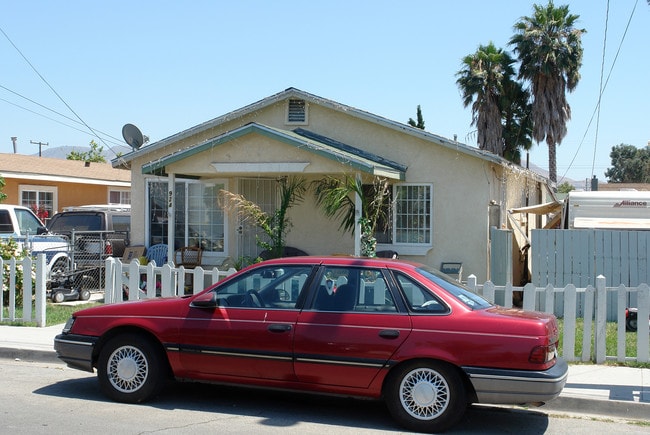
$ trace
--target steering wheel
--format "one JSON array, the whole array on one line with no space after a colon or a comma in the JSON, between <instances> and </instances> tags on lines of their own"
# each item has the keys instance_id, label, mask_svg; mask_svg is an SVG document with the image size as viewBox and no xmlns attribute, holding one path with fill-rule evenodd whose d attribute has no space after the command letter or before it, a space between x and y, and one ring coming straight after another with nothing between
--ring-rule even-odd
<instances>
[{"instance_id":1,"label":"steering wheel","mask_svg":"<svg viewBox=\"0 0 650 435\"><path fill-rule=\"evenodd\" d=\"M264 304L261 297L257 291L255 290L248 290L247 293L253 307L264 307Z\"/></svg>"}]
</instances>

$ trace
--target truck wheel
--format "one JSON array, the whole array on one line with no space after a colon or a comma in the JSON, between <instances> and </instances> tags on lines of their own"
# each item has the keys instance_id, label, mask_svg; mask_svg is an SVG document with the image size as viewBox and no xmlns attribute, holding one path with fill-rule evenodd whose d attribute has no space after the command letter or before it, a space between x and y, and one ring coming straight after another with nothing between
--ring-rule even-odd
<instances>
[{"instance_id":1,"label":"truck wheel","mask_svg":"<svg viewBox=\"0 0 650 435\"><path fill-rule=\"evenodd\" d=\"M386 403L390 413L395 420L410 430L430 433L443 431L457 423L464 413L467 405L466 392L461 377L455 368L444 363L428 361L416 361L398 368L389 376L384 394Z\"/></svg>"},{"instance_id":2,"label":"truck wheel","mask_svg":"<svg viewBox=\"0 0 650 435\"><path fill-rule=\"evenodd\" d=\"M163 385L164 363L163 356L149 339L137 334L128 333L117 336L111 339L102 349L99 356L97 370L99 383L102 390L107 396L119 402L136 403L146 401L155 395Z\"/></svg>"}]
</instances>

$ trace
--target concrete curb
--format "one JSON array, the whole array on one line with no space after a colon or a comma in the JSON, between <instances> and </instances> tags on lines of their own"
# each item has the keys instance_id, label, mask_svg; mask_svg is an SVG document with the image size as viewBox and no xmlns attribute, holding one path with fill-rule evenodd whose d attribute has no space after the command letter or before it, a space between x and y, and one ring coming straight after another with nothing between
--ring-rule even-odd
<instances>
[{"instance_id":1,"label":"concrete curb","mask_svg":"<svg viewBox=\"0 0 650 435\"><path fill-rule=\"evenodd\" d=\"M31 349L23 349L0 347L0 359L6 359L19 360L31 362L57 363L62 364L63 362L56 357L56 352L52 351L37 350Z\"/></svg>"},{"instance_id":2,"label":"concrete curb","mask_svg":"<svg viewBox=\"0 0 650 435\"><path fill-rule=\"evenodd\" d=\"M561 396L535 409L549 413L553 413L589 415L597 417L607 417L620 418L630 420L637 420L650 421L650 405L636 402L615 400L602 400L564 396Z\"/></svg>"}]
</instances>

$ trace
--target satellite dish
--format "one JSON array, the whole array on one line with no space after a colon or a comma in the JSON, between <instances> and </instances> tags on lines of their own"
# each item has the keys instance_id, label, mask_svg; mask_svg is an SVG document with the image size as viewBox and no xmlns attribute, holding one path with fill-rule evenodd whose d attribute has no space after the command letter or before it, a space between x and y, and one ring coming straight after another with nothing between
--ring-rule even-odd
<instances>
[{"instance_id":1,"label":"satellite dish","mask_svg":"<svg viewBox=\"0 0 650 435\"><path fill-rule=\"evenodd\" d=\"M135 125L127 123L123 127L122 132L124 140L135 150L139 149L145 142L144 137L140 130Z\"/></svg>"}]
</instances>

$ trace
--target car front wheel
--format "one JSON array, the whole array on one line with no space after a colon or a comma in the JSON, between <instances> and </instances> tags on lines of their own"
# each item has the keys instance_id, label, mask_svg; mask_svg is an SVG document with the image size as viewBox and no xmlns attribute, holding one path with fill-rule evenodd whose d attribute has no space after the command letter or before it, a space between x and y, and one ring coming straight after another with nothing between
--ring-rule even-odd
<instances>
[{"instance_id":1,"label":"car front wheel","mask_svg":"<svg viewBox=\"0 0 650 435\"><path fill-rule=\"evenodd\" d=\"M435 362L414 362L399 368L389 377L385 394L385 400L388 408L394 419L408 429L420 432L435 432L444 431L458 422L464 413L467 405L466 393L459 373L452 367L443 363Z\"/></svg>"},{"instance_id":2,"label":"car front wheel","mask_svg":"<svg viewBox=\"0 0 650 435\"><path fill-rule=\"evenodd\" d=\"M162 386L163 382L162 359L163 357L150 340L136 334L123 334L112 339L104 346L100 353L98 363L98 378L102 391L112 399L121 402L136 403L148 400L156 394Z\"/></svg>"}]
</instances>

